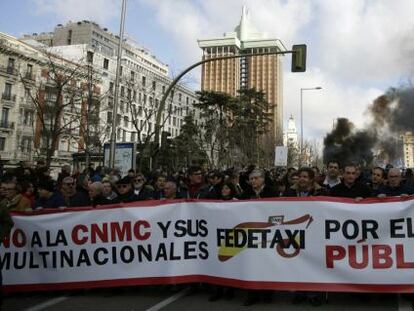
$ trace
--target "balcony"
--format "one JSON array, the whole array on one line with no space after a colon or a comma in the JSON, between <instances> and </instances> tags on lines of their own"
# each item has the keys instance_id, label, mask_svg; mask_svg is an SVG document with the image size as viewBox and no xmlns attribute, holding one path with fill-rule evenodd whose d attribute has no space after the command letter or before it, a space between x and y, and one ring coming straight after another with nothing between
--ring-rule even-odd
<instances>
[{"instance_id":1,"label":"balcony","mask_svg":"<svg viewBox=\"0 0 414 311\"><path fill-rule=\"evenodd\" d=\"M16 100L16 95L13 95L9 93L2 93L1 100L4 104L6 104L11 105L11 106L15 104Z\"/></svg>"},{"instance_id":2,"label":"balcony","mask_svg":"<svg viewBox=\"0 0 414 311\"><path fill-rule=\"evenodd\" d=\"M15 77L16 78L18 74L18 72L16 68L11 66L0 66L0 73L5 74L9 76Z\"/></svg>"},{"instance_id":3,"label":"balcony","mask_svg":"<svg viewBox=\"0 0 414 311\"><path fill-rule=\"evenodd\" d=\"M14 152L6 151L0 151L1 160L10 160L14 159Z\"/></svg>"},{"instance_id":4,"label":"balcony","mask_svg":"<svg viewBox=\"0 0 414 311\"><path fill-rule=\"evenodd\" d=\"M26 72L24 76L23 75L23 80L26 80L28 82L35 82L36 78L35 80L35 76L34 74L30 72Z\"/></svg>"},{"instance_id":5,"label":"balcony","mask_svg":"<svg viewBox=\"0 0 414 311\"><path fill-rule=\"evenodd\" d=\"M15 125L15 123L13 122L11 122L0 120L0 130L1 130L5 131L3 130L9 131L14 129Z\"/></svg>"}]
</instances>

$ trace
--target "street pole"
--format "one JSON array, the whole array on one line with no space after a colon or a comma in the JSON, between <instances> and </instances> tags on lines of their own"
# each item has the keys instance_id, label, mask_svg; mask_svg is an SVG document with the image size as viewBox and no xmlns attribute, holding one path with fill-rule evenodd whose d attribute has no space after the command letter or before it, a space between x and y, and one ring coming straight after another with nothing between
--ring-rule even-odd
<instances>
[{"instance_id":1,"label":"street pole","mask_svg":"<svg viewBox=\"0 0 414 311\"><path fill-rule=\"evenodd\" d=\"M154 143L159 144L161 125L161 120L162 114L165 108L165 104L168 97L170 93L175 86L184 75L193 69L205 63L219 60L232 59L244 57L255 56L292 54L296 51L291 50L287 51L269 52L243 54L210 58L205 59L194 64L190 66L181 72L171 83L165 92L160 102L159 108L156 115L156 119L154 135ZM157 164L155 160L155 166Z\"/></svg>"},{"instance_id":2,"label":"street pole","mask_svg":"<svg viewBox=\"0 0 414 311\"><path fill-rule=\"evenodd\" d=\"M123 40L125 20L126 4L126 0L122 0L122 6L120 27L119 38L118 50L116 72L114 98L112 113L112 129L110 141L109 167L114 168L115 160L116 133L116 125L117 117L118 101L119 83L120 77L121 61Z\"/></svg>"},{"instance_id":3,"label":"street pole","mask_svg":"<svg viewBox=\"0 0 414 311\"><path fill-rule=\"evenodd\" d=\"M320 90L323 88L318 86L319 87L307 88L301 88L300 91L300 116L301 122L300 120L301 130L300 151L299 167L300 166L302 165L303 155L303 144L304 140L303 129L303 91L312 90Z\"/></svg>"}]
</instances>

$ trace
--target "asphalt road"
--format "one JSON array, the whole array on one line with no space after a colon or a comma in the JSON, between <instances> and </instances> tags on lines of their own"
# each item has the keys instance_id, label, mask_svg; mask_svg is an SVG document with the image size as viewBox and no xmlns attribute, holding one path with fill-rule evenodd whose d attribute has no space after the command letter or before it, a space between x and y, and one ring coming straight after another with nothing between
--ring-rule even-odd
<instances>
[{"instance_id":1,"label":"asphalt road","mask_svg":"<svg viewBox=\"0 0 414 311\"><path fill-rule=\"evenodd\" d=\"M71 292L16 293L5 297L2 311L38 311L43 310L72 311L95 310L104 311L108 310L125 311L142 310L146 311L167 310L194 310L198 311L227 310L231 311L236 310L322 310L354 311L371 310L380 311L385 310L408 311L414 310L412 303L404 297L396 294L366 294L330 293L328 302L319 307L314 307L307 303L292 305L292 293L280 292L275 292L271 303L260 302L252 306L246 307L242 305L245 297L245 291L237 290L232 300L221 300L214 302L208 302L209 295L206 289L202 289L195 293L190 293L188 288L172 291L164 287L130 287L128 288L87 290Z\"/></svg>"}]
</instances>

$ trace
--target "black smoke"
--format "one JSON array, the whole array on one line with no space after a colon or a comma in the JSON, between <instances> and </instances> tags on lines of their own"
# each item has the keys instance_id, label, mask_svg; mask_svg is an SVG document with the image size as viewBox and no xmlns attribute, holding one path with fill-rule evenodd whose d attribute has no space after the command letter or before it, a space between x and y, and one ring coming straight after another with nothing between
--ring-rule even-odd
<instances>
[{"instance_id":1,"label":"black smoke","mask_svg":"<svg viewBox=\"0 0 414 311\"><path fill-rule=\"evenodd\" d=\"M410 86L402 88L391 88L384 94L375 99L371 105L367 108L367 116L372 117L365 129L356 130L352 122L345 118L339 118L334 129L324 137L324 149L323 154L325 163L334 159L342 163L353 162L364 165L368 165L372 164L374 159L391 163L396 161L402 157L402 152L401 135L407 132L414 132L414 88Z\"/></svg>"}]
</instances>

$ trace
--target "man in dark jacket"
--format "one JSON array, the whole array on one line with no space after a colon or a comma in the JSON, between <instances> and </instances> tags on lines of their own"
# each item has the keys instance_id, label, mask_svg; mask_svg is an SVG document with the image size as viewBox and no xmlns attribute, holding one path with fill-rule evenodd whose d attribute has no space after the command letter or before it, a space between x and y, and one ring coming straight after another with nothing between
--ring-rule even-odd
<instances>
[{"instance_id":1,"label":"man in dark jacket","mask_svg":"<svg viewBox=\"0 0 414 311\"><path fill-rule=\"evenodd\" d=\"M315 175L314 170L310 168L305 167L298 170L298 175L299 177L298 182L284 192L283 196L288 197L301 197L316 196L320 196L327 195L327 190L318 184L315 179Z\"/></svg>"},{"instance_id":2,"label":"man in dark jacket","mask_svg":"<svg viewBox=\"0 0 414 311\"><path fill-rule=\"evenodd\" d=\"M112 202L104 197L103 194L103 184L100 182L93 182L93 183L89 185L89 191L90 205L94 207L98 205L104 205L111 204Z\"/></svg>"},{"instance_id":3,"label":"man in dark jacket","mask_svg":"<svg viewBox=\"0 0 414 311\"><path fill-rule=\"evenodd\" d=\"M354 198L359 201L372 195L371 190L365 184L356 182L357 174L357 168L354 164L349 164L344 167L344 171L343 178L340 184L333 187L330 191L330 195L335 197L339 197Z\"/></svg>"},{"instance_id":4,"label":"man in dark jacket","mask_svg":"<svg viewBox=\"0 0 414 311\"><path fill-rule=\"evenodd\" d=\"M0 205L0 246L4 238L10 234L11 228L12 228L14 224L9 212L9 209L4 205ZM3 299L3 293L1 289L0 292L0 310L2 305ZM2 287L2 274L0 269L0 290Z\"/></svg>"},{"instance_id":5,"label":"man in dark jacket","mask_svg":"<svg viewBox=\"0 0 414 311\"><path fill-rule=\"evenodd\" d=\"M263 171L261 170L256 170L258 169L252 171L249 175L249 182L251 186L251 189L249 189L244 193L243 194L241 198L244 199L252 199L263 198L276 197L278 196L275 190L273 189L269 186L265 184L265 175Z\"/></svg>"},{"instance_id":6,"label":"man in dark jacket","mask_svg":"<svg viewBox=\"0 0 414 311\"><path fill-rule=\"evenodd\" d=\"M388 170L387 181L387 185L384 185L377 190L378 196L378 197L395 196L399 196L406 197L406 196L414 194L414 189L410 187L410 186L403 183L402 182L402 178L401 171L397 168L392 168Z\"/></svg>"}]
</instances>

